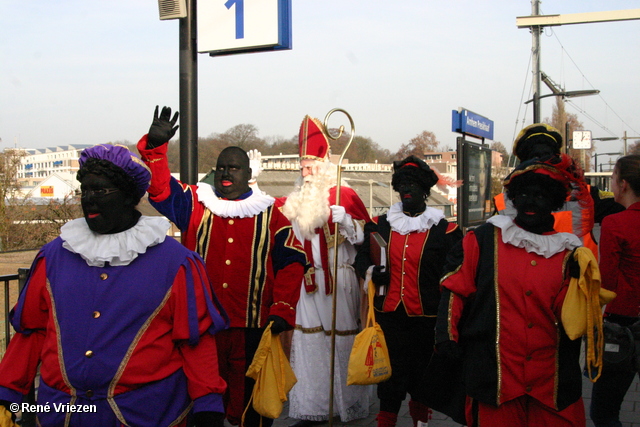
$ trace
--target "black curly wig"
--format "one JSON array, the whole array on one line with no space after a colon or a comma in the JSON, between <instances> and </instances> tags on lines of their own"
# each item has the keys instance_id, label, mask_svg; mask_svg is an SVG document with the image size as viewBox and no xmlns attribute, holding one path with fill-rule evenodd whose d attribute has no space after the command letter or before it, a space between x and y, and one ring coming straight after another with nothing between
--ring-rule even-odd
<instances>
[{"instance_id":1,"label":"black curly wig","mask_svg":"<svg viewBox=\"0 0 640 427\"><path fill-rule=\"evenodd\" d=\"M111 181L115 186L134 202L133 204L137 205L142 197L138 195L137 187L133 178L126 173L121 168L106 160L95 158L89 158L77 173L76 179L81 182L84 177L89 174L100 175L105 177Z\"/></svg>"},{"instance_id":2,"label":"black curly wig","mask_svg":"<svg viewBox=\"0 0 640 427\"><path fill-rule=\"evenodd\" d=\"M562 208L569 193L569 189L563 184L547 175L532 171L523 173L512 178L507 188L507 196L512 202L522 188L531 185L536 184L545 189L551 199L552 211L556 211Z\"/></svg>"},{"instance_id":3,"label":"black curly wig","mask_svg":"<svg viewBox=\"0 0 640 427\"><path fill-rule=\"evenodd\" d=\"M392 188L398 193L400 184L408 181L417 183L425 192L426 197L429 197L431 188L437 183L439 178L433 170L421 159L412 155L401 161L395 161L393 165L394 172L392 176Z\"/></svg>"}]
</instances>

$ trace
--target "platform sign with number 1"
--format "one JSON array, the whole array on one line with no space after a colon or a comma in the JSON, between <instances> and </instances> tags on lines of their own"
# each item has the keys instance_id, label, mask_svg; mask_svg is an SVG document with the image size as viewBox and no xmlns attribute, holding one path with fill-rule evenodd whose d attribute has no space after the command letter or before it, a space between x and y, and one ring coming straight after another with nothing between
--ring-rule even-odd
<instances>
[{"instance_id":1,"label":"platform sign with number 1","mask_svg":"<svg viewBox=\"0 0 640 427\"><path fill-rule=\"evenodd\" d=\"M271 50L291 49L291 0L198 0L197 9L198 51L212 55L223 55Z\"/></svg>"}]
</instances>

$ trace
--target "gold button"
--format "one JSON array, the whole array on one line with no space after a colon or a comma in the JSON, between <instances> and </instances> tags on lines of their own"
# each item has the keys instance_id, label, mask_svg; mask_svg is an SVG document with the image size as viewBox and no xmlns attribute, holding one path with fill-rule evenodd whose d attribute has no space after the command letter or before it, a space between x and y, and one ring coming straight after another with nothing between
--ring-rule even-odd
<instances>
[{"instance_id":1,"label":"gold button","mask_svg":"<svg viewBox=\"0 0 640 427\"><path fill-rule=\"evenodd\" d=\"M524 293L528 296L529 296L533 293L531 292L533 291L529 290Z\"/></svg>"},{"instance_id":2,"label":"gold button","mask_svg":"<svg viewBox=\"0 0 640 427\"><path fill-rule=\"evenodd\" d=\"M527 326L528 328L532 328L534 325L534 324L530 322Z\"/></svg>"},{"instance_id":3,"label":"gold button","mask_svg":"<svg viewBox=\"0 0 640 427\"><path fill-rule=\"evenodd\" d=\"M93 356L93 351L89 350L85 352L85 356L88 358L94 357Z\"/></svg>"},{"instance_id":4,"label":"gold button","mask_svg":"<svg viewBox=\"0 0 640 427\"><path fill-rule=\"evenodd\" d=\"M92 397L94 396L94 392L91 390L87 390L86 392L86 396L88 397Z\"/></svg>"},{"instance_id":5,"label":"gold button","mask_svg":"<svg viewBox=\"0 0 640 427\"><path fill-rule=\"evenodd\" d=\"M107 273L103 273L100 275L100 279L104 281L105 280L108 278L108 274Z\"/></svg>"},{"instance_id":6,"label":"gold button","mask_svg":"<svg viewBox=\"0 0 640 427\"><path fill-rule=\"evenodd\" d=\"M97 319L98 318L102 315L101 314L99 311L94 311L93 314L93 318Z\"/></svg>"},{"instance_id":7,"label":"gold button","mask_svg":"<svg viewBox=\"0 0 640 427\"><path fill-rule=\"evenodd\" d=\"M531 392L532 391L532 387L531 386L527 386L526 389L527 392Z\"/></svg>"},{"instance_id":8,"label":"gold button","mask_svg":"<svg viewBox=\"0 0 640 427\"><path fill-rule=\"evenodd\" d=\"M232 219L230 219L228 223L229 225L233 225L234 224L234 220Z\"/></svg>"},{"instance_id":9,"label":"gold button","mask_svg":"<svg viewBox=\"0 0 640 427\"><path fill-rule=\"evenodd\" d=\"M532 266L536 266L537 264L538 263L534 260L532 260L531 263Z\"/></svg>"},{"instance_id":10,"label":"gold button","mask_svg":"<svg viewBox=\"0 0 640 427\"><path fill-rule=\"evenodd\" d=\"M223 283L223 285L222 285L224 289L228 288L228 283Z\"/></svg>"},{"instance_id":11,"label":"gold button","mask_svg":"<svg viewBox=\"0 0 640 427\"><path fill-rule=\"evenodd\" d=\"M225 261L226 265L230 265L231 264L231 260L227 260Z\"/></svg>"},{"instance_id":12,"label":"gold button","mask_svg":"<svg viewBox=\"0 0 640 427\"><path fill-rule=\"evenodd\" d=\"M529 361L533 358L532 357L531 355L527 355L526 358L527 361Z\"/></svg>"},{"instance_id":13,"label":"gold button","mask_svg":"<svg viewBox=\"0 0 640 427\"><path fill-rule=\"evenodd\" d=\"M229 238L228 241L229 243L233 243L234 239L233 238Z\"/></svg>"}]
</instances>

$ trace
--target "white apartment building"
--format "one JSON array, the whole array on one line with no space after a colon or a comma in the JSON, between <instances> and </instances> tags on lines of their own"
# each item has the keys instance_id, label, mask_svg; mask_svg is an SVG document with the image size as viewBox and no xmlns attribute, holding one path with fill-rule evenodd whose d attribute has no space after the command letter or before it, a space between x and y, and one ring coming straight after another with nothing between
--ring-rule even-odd
<instances>
[{"instance_id":1,"label":"white apartment building","mask_svg":"<svg viewBox=\"0 0 640 427\"><path fill-rule=\"evenodd\" d=\"M46 178L55 173L61 174L65 176L71 175L75 175L79 168L79 156L82 150L93 145L84 144L82 145L72 145L53 147L38 149L24 149L26 155L21 159L21 163L17 176L24 192L28 192L43 182Z\"/></svg>"}]
</instances>

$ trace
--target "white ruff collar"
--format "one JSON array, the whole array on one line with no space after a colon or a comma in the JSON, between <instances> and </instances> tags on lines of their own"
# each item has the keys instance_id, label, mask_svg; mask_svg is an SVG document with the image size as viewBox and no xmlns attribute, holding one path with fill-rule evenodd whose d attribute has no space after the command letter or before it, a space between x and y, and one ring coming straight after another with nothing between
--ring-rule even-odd
<instances>
[{"instance_id":1,"label":"white ruff collar","mask_svg":"<svg viewBox=\"0 0 640 427\"><path fill-rule=\"evenodd\" d=\"M572 250L577 247L582 246L580 239L572 233L560 232L553 234L545 235L541 235L529 232L516 225L511 217L504 215L496 215L489 218L487 222L492 224L502 230L502 242L521 248L525 248L528 252L532 252L547 258L565 250Z\"/></svg>"},{"instance_id":2,"label":"white ruff collar","mask_svg":"<svg viewBox=\"0 0 640 427\"><path fill-rule=\"evenodd\" d=\"M402 209L402 203L399 202L391 206L387 214L387 219L393 231L397 232L403 236L412 232L424 232L440 222L445 217L443 212L437 208L427 207L423 213L415 217L411 217L405 214Z\"/></svg>"},{"instance_id":3,"label":"white ruff collar","mask_svg":"<svg viewBox=\"0 0 640 427\"><path fill-rule=\"evenodd\" d=\"M161 243L165 240L166 234L170 227L170 223L166 219L158 217L141 216L136 225L122 232L113 234L99 234L90 230L84 218L79 218L71 221L62 226L60 236L63 241L63 247L71 252L79 254L85 260L89 266L102 267L108 262L111 266L123 266L129 264L141 254L145 253L147 248Z\"/></svg>"},{"instance_id":4,"label":"white ruff collar","mask_svg":"<svg viewBox=\"0 0 640 427\"><path fill-rule=\"evenodd\" d=\"M216 215L221 217L244 218L256 216L267 209L275 202L274 198L261 192L255 191L247 198L242 200L224 200L217 197L212 186L205 183L198 183L196 193L200 202Z\"/></svg>"}]
</instances>

